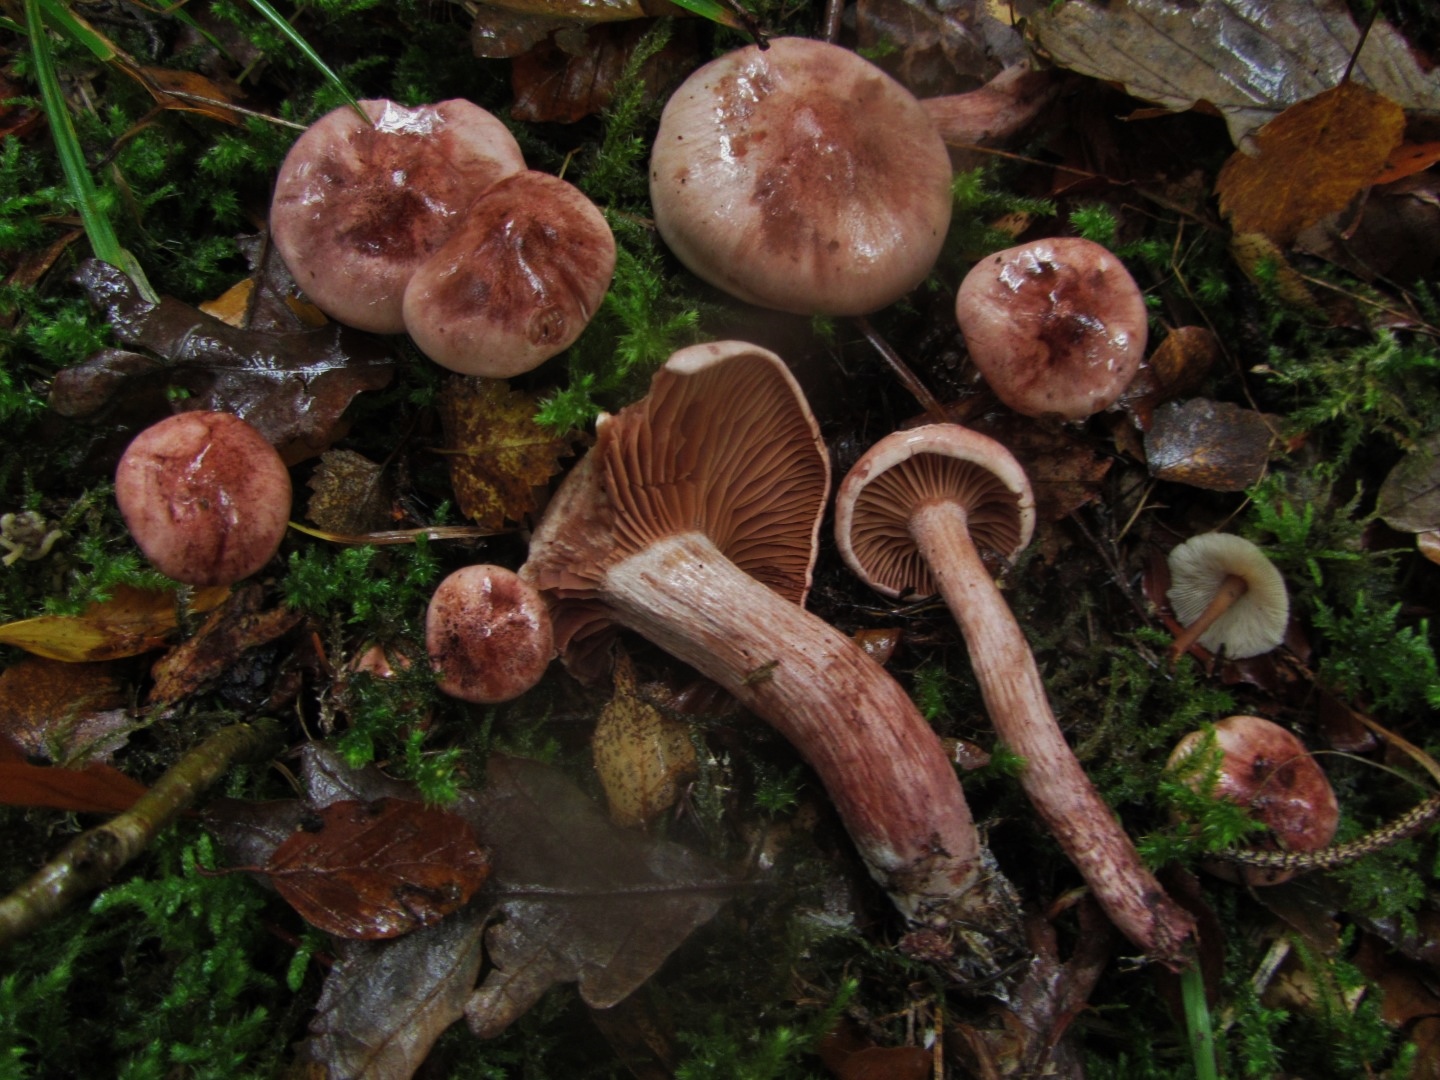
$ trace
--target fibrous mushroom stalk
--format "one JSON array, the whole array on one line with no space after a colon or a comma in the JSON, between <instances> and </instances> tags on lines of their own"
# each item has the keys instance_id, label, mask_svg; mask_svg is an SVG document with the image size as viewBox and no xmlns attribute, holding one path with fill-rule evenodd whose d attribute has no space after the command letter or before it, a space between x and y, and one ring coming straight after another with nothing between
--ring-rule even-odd
<instances>
[{"instance_id":1,"label":"fibrous mushroom stalk","mask_svg":"<svg viewBox=\"0 0 1440 1080\"><path fill-rule=\"evenodd\" d=\"M1182 949L1193 930L1193 919L1169 898L1148 869L1073 754L1055 718L1027 641L971 539L966 509L951 499L917 507L910 520L910 533L963 634L985 703L1001 741L1026 760L1019 779L1030 801L1115 925L1149 955L1175 967L1183 965Z\"/></svg>"},{"instance_id":2,"label":"fibrous mushroom stalk","mask_svg":"<svg viewBox=\"0 0 1440 1080\"><path fill-rule=\"evenodd\" d=\"M609 569L599 592L616 620L702 672L767 721L796 748L819 775L867 866L909 918L924 921L934 909L948 907L974 887L981 867L979 842L960 785L937 737L898 684L846 636L737 568L701 533L673 534Z\"/></svg>"}]
</instances>

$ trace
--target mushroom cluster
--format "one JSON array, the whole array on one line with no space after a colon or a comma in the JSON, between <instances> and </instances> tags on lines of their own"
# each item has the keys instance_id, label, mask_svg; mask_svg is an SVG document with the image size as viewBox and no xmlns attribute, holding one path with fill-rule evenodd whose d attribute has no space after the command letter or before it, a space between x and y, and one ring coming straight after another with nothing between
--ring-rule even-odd
<instances>
[{"instance_id":1,"label":"mushroom cluster","mask_svg":"<svg viewBox=\"0 0 1440 1080\"><path fill-rule=\"evenodd\" d=\"M410 108L385 100L361 101L369 125L351 108L336 109L312 125L293 145L279 172L270 212L271 235L299 285L320 309L341 323L378 333L409 332L422 352L441 365L464 374L506 377L530 370L571 345L597 309L614 273L614 238L598 208L564 180L527 169L520 148L503 123L480 107L460 99Z\"/></svg>"},{"instance_id":2,"label":"mushroom cluster","mask_svg":"<svg viewBox=\"0 0 1440 1080\"><path fill-rule=\"evenodd\" d=\"M938 738L900 686L851 639L804 610L829 483L829 459L817 425L793 377L779 356L744 342L719 342L681 349L655 375L649 396L600 422L594 446L560 486L534 534L522 575L540 589L552 605L558 646L572 671L595 673L609 627L616 623L637 632L710 678L783 734L817 772L871 873L906 915L920 922L995 924L994 882L983 868L980 842L959 782Z\"/></svg>"}]
</instances>

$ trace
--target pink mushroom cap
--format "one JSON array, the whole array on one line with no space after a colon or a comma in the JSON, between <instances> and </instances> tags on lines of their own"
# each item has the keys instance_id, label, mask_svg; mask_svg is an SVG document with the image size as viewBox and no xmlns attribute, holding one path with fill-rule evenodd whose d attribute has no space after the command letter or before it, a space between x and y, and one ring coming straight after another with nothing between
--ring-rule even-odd
<instances>
[{"instance_id":1,"label":"pink mushroom cap","mask_svg":"<svg viewBox=\"0 0 1440 1080\"><path fill-rule=\"evenodd\" d=\"M1051 238L1013 247L986 257L972 268L957 291L956 316L972 360L998 399L1015 411L1028 416L1081 420L1114 404L1133 379L1143 358L1148 336L1147 310L1140 290L1119 259L1099 244L1080 238Z\"/></svg>"},{"instance_id":2,"label":"pink mushroom cap","mask_svg":"<svg viewBox=\"0 0 1440 1080\"><path fill-rule=\"evenodd\" d=\"M657 230L676 256L697 276L741 299L769 308L804 314L854 315L875 311L899 299L926 278L939 253L951 218L951 170L948 153L929 115L903 86L861 56L838 46L803 38L776 38L764 50L750 45L703 65L680 86L665 107L652 153L650 189Z\"/></svg>"},{"instance_id":3,"label":"pink mushroom cap","mask_svg":"<svg viewBox=\"0 0 1440 1080\"><path fill-rule=\"evenodd\" d=\"M556 651L550 614L539 592L510 569L490 564L477 564L454 571L437 585L426 614L426 641L428 654L439 676L439 689L455 698L477 703L496 703L516 698L539 683Z\"/></svg>"},{"instance_id":4,"label":"pink mushroom cap","mask_svg":"<svg viewBox=\"0 0 1440 1080\"><path fill-rule=\"evenodd\" d=\"M413 274L464 220L462 215L477 196L497 180L525 168L520 148L502 121L463 98L410 108L383 99L360 102L374 126L368 125L349 107L338 108L311 125L296 141L281 166L270 210L270 232L297 283L320 309L339 322L375 333L401 333L404 328L401 307L404 288Z\"/></svg>"},{"instance_id":5,"label":"pink mushroom cap","mask_svg":"<svg viewBox=\"0 0 1440 1080\"><path fill-rule=\"evenodd\" d=\"M182 583L200 586L229 584L254 574L275 554L285 533L291 506L292 491L288 471L276 450L249 423L227 412L185 411L165 419L140 432L125 450L116 471L115 492L120 511L138 546L163 574Z\"/></svg>"},{"instance_id":6,"label":"pink mushroom cap","mask_svg":"<svg viewBox=\"0 0 1440 1080\"><path fill-rule=\"evenodd\" d=\"M524 170L495 183L470 206L464 223L412 277L402 300L405 326L418 347L435 362L462 374L504 378L527 372L573 344L598 309L612 280L616 257L614 236L599 209L573 185L546 173Z\"/></svg>"}]
</instances>

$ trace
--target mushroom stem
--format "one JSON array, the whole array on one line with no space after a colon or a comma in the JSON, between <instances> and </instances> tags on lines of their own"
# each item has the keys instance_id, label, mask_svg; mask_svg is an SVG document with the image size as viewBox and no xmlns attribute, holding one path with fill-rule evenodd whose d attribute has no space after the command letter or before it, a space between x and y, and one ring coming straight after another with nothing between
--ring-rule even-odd
<instances>
[{"instance_id":1,"label":"mushroom stem","mask_svg":"<svg viewBox=\"0 0 1440 1080\"><path fill-rule=\"evenodd\" d=\"M967 511L957 502L946 500L920 505L910 517L910 533L962 631L985 703L1000 740L1026 760L1019 780L1033 805L1111 919L1133 944L1174 969L1186 964L1183 947L1194 931L1193 918L1166 895L1074 756L1054 716L1028 644L970 537Z\"/></svg>"},{"instance_id":2,"label":"mushroom stem","mask_svg":"<svg viewBox=\"0 0 1440 1080\"><path fill-rule=\"evenodd\" d=\"M738 568L703 533L683 532L666 537L609 568L599 590L614 619L711 678L778 730L818 773L867 866L905 915L917 921L977 920L989 890L981 889L981 846L958 779L936 735L897 683L847 637Z\"/></svg>"},{"instance_id":3,"label":"mushroom stem","mask_svg":"<svg viewBox=\"0 0 1440 1080\"><path fill-rule=\"evenodd\" d=\"M1171 664L1176 661L1198 642L1200 637L1246 593L1249 587L1245 578L1235 574L1229 574L1223 580L1215 595L1196 620L1185 627L1183 632L1177 636L1168 653Z\"/></svg>"}]
</instances>

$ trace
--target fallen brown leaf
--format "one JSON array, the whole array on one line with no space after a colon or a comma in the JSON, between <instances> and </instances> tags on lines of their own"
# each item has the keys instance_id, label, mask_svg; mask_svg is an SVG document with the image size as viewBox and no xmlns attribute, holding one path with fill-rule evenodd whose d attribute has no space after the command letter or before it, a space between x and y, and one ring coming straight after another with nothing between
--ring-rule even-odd
<instances>
[{"instance_id":1,"label":"fallen brown leaf","mask_svg":"<svg viewBox=\"0 0 1440 1080\"><path fill-rule=\"evenodd\" d=\"M490 873L489 855L479 846L469 825L455 814L404 799L384 798L372 801L342 800L325 806L275 849L264 868L279 892L313 926L340 937L362 940L393 938L436 923L465 905Z\"/></svg>"},{"instance_id":2,"label":"fallen brown leaf","mask_svg":"<svg viewBox=\"0 0 1440 1080\"><path fill-rule=\"evenodd\" d=\"M211 613L196 633L157 661L152 669L153 685L147 699L149 704L170 704L182 700L233 667L238 657L247 651L275 640L297 625L304 614L283 607L260 611L262 591L258 585L240 587L221 605Z\"/></svg>"},{"instance_id":3,"label":"fallen brown leaf","mask_svg":"<svg viewBox=\"0 0 1440 1080\"><path fill-rule=\"evenodd\" d=\"M129 700L113 663L71 663L34 656L21 659L0 674L0 736L7 736L29 755L63 765L102 759L123 745L134 722L124 708Z\"/></svg>"},{"instance_id":4,"label":"fallen brown leaf","mask_svg":"<svg viewBox=\"0 0 1440 1080\"><path fill-rule=\"evenodd\" d=\"M1145 436L1144 446L1149 472L1156 478L1214 491L1241 491L1257 483L1265 471L1275 433L1263 414L1233 404L1197 398L1182 402L1170 402L1155 410L1152 426Z\"/></svg>"},{"instance_id":5,"label":"fallen brown leaf","mask_svg":"<svg viewBox=\"0 0 1440 1080\"><path fill-rule=\"evenodd\" d=\"M686 725L665 715L637 694L632 662L627 654L620 651L615 659L613 696L603 709L592 738L592 751L596 770L609 803L611 819L619 826L633 828L643 826L673 805L679 795L682 783L697 772L696 754Z\"/></svg>"},{"instance_id":6,"label":"fallen brown leaf","mask_svg":"<svg viewBox=\"0 0 1440 1080\"><path fill-rule=\"evenodd\" d=\"M1384 169L1388 158L1404 136L1405 120L1403 108L1380 94L1352 82L1346 82L1290 107L1255 133L1256 153L1235 152L1222 167L1215 184L1221 210L1237 233L1262 233L1282 245L1289 245L1303 228L1342 208Z\"/></svg>"},{"instance_id":7,"label":"fallen brown leaf","mask_svg":"<svg viewBox=\"0 0 1440 1080\"><path fill-rule=\"evenodd\" d=\"M499 531L507 520L520 523L537 508L536 490L561 471L560 460L572 453L571 438L550 433L534 422L537 400L532 396L510 388L505 380L457 376L447 381L438 403L445 434L452 484L460 510L481 528Z\"/></svg>"},{"instance_id":8,"label":"fallen brown leaf","mask_svg":"<svg viewBox=\"0 0 1440 1080\"><path fill-rule=\"evenodd\" d=\"M14 645L35 655L68 662L112 660L137 655L161 647L177 628L176 597L172 591L158 592L117 585L110 600L90 605L79 616L41 616L0 625L0 644ZM188 599L189 610L198 613L212 610L229 595L228 585L194 589Z\"/></svg>"}]
</instances>

